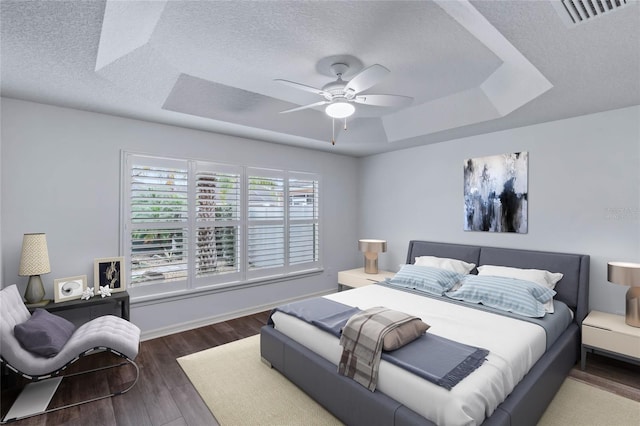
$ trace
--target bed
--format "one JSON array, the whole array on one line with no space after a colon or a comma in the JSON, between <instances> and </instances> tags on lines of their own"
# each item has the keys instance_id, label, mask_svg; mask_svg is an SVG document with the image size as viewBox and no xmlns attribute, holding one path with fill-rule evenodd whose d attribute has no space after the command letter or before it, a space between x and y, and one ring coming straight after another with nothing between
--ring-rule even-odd
<instances>
[{"instance_id":1,"label":"bed","mask_svg":"<svg viewBox=\"0 0 640 426\"><path fill-rule=\"evenodd\" d=\"M555 300L564 303L570 310L571 316L567 326L549 346L538 355L533 355L531 363L508 391L506 396L486 410L491 414L470 420L466 424L503 425L535 425L571 369L579 359L580 337L580 325L588 309L589 256L585 255L465 245L423 241L410 241L406 264L413 264L416 257L429 256L457 259L478 265L496 265L519 268L532 268L562 273L563 277L555 286ZM305 337L306 332L296 334L288 320L263 327L261 331L261 357L345 423L351 425L430 425L447 423L442 417L430 415L441 406L442 395L426 398L416 406L415 395L407 397L393 385L392 379L386 378L383 386L383 361L380 367L380 386L374 393L354 381L338 374L335 362L328 353L335 344L327 336ZM327 296L343 303L353 304L362 292L362 303L375 303L367 300L374 293L380 293L384 297L395 290L375 285ZM430 306L431 301L423 302L424 297L403 293L398 302L407 306L415 304ZM461 389L471 388L475 372L458 384ZM451 310L458 309L459 304L451 304ZM437 318L429 318L428 322L437 322ZM415 302L407 297L422 298ZM459 332L464 334L464 327L459 327Z\"/></svg>"}]
</instances>

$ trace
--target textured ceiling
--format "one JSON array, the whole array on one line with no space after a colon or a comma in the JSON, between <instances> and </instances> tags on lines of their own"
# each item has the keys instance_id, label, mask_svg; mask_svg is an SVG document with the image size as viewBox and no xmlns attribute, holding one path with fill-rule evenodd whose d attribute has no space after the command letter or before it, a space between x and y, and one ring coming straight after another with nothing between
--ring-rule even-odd
<instances>
[{"instance_id":1,"label":"textured ceiling","mask_svg":"<svg viewBox=\"0 0 640 426\"><path fill-rule=\"evenodd\" d=\"M359 156L640 104L640 4L636 1L588 22L568 27L549 0L481 1L274 1L270 2L210 1L0 1L0 59L2 96L52 104ZM335 79L328 67L338 59L352 65L344 77L347 81L363 68L380 63L392 72L364 93L398 94L415 98L409 106L396 109L359 105L355 115L347 120L347 131L336 125L336 146L331 146L332 124L322 107L284 114L278 112L322 100L320 96L273 81L280 78L319 88Z\"/></svg>"}]
</instances>

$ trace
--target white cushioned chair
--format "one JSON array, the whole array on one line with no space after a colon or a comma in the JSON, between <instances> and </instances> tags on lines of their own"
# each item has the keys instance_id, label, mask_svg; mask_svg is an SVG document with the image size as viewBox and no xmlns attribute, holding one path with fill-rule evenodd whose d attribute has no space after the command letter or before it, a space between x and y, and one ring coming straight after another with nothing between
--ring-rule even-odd
<instances>
[{"instance_id":1,"label":"white cushioned chair","mask_svg":"<svg viewBox=\"0 0 640 426\"><path fill-rule=\"evenodd\" d=\"M76 329L57 355L49 358L37 355L23 348L14 334L15 326L23 323L31 317L15 284L0 290L0 361L10 369L35 383L61 375L67 367L82 357L98 351L108 351L124 359L122 363L67 375L68 377L131 364L135 367L135 380L126 389L98 397L55 408L17 417L11 416L11 409L1 424L17 420L121 394L131 389L138 382L139 370L134 361L138 353L140 333L140 329L130 322L118 317L109 315L96 318L82 325Z\"/></svg>"}]
</instances>

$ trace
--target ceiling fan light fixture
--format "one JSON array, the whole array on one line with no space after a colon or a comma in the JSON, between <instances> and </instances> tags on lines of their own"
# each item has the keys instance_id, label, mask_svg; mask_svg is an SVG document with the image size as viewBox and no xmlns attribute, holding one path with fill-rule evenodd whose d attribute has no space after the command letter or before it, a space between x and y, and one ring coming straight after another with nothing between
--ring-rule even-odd
<instances>
[{"instance_id":1,"label":"ceiling fan light fixture","mask_svg":"<svg viewBox=\"0 0 640 426\"><path fill-rule=\"evenodd\" d=\"M325 110L326 114L331 117L339 119L348 117L352 115L355 111L355 107L351 103L344 101L336 101L338 102L333 102L328 105Z\"/></svg>"}]
</instances>

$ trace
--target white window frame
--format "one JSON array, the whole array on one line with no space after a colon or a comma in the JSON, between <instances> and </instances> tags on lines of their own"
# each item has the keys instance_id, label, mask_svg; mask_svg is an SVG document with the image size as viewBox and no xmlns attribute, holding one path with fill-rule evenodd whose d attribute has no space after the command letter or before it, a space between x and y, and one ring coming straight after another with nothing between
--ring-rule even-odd
<instances>
[{"instance_id":1,"label":"white window frame","mask_svg":"<svg viewBox=\"0 0 640 426\"><path fill-rule=\"evenodd\" d=\"M156 168L163 164L176 165L187 165L189 186L188 194L188 220L185 226L188 230L188 259L187 278L173 281L156 281L128 286L130 292L136 297L167 295L233 286L238 286L263 281L268 282L302 274L322 271L322 217L320 199L321 177L316 173L289 171L219 163L200 160L173 158L122 151L121 225L121 251L125 258L126 265L131 266L131 231L133 224L130 217L131 205L131 167L134 160ZM240 206L239 217L233 221L209 221L210 224L237 225L239 234L238 242L240 246L237 252L239 267L236 272L216 274L198 277L196 273L195 240L197 236L198 222L196 218L196 173L200 169L222 173L238 173L240 177ZM284 228L283 237L284 261L282 266L253 270L248 269L248 228L254 223L277 223L277 221L269 221L251 220L248 216L248 192L250 175L283 179L283 198L284 218L281 222ZM289 265L289 240L291 226L302 223L313 223L318 231L314 241L317 248L316 259L311 261L294 265ZM289 218L290 209L289 186L290 179L312 180L318 188L313 197L313 205L317 213L317 217L302 219Z\"/></svg>"},{"instance_id":2,"label":"white window frame","mask_svg":"<svg viewBox=\"0 0 640 426\"><path fill-rule=\"evenodd\" d=\"M122 225L121 230L121 239L122 243L121 252L124 254L127 274L128 289L131 291L135 288L135 292L142 295L184 291L188 288L188 278L189 272L187 267L187 278L169 281L167 280L146 284L132 285L131 281L132 265L131 253L129 249L132 245L132 232L137 226L132 221L130 217L131 207L131 162L135 156L137 163L144 166L155 167L161 167L182 168L189 173L188 161L184 160L143 155L124 153L122 162L123 166L124 183L121 194L122 206L121 216L125 219L121 221ZM145 228L167 228L172 226L163 223L155 225L154 224L144 225ZM183 222L183 227L188 228L190 219L191 218L187 218L186 222ZM187 249L187 258L191 258L191 250Z\"/></svg>"}]
</instances>

